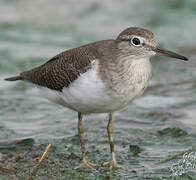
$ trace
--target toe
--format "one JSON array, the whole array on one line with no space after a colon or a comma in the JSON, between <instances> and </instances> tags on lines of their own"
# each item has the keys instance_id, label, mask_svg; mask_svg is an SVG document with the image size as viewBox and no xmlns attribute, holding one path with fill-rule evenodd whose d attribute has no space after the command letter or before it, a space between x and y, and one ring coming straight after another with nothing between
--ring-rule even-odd
<instances>
[{"instance_id":1,"label":"toe","mask_svg":"<svg viewBox=\"0 0 196 180\"><path fill-rule=\"evenodd\" d=\"M97 167L98 165L99 164L92 163L88 161L87 160L88 165L92 166L93 167Z\"/></svg>"},{"instance_id":2,"label":"toe","mask_svg":"<svg viewBox=\"0 0 196 180\"><path fill-rule=\"evenodd\" d=\"M117 162L112 160L108 162L104 162L103 165L104 166L109 166L109 168L110 170L115 169L124 169L123 166L117 165L119 164L115 163Z\"/></svg>"},{"instance_id":3,"label":"toe","mask_svg":"<svg viewBox=\"0 0 196 180\"><path fill-rule=\"evenodd\" d=\"M104 161L103 166L108 166L110 163L110 161L106 162L105 163Z\"/></svg>"},{"instance_id":4,"label":"toe","mask_svg":"<svg viewBox=\"0 0 196 180\"><path fill-rule=\"evenodd\" d=\"M90 162L86 159L83 159L81 164L74 169L78 169L89 168L95 170L94 167L98 166L98 165Z\"/></svg>"}]
</instances>

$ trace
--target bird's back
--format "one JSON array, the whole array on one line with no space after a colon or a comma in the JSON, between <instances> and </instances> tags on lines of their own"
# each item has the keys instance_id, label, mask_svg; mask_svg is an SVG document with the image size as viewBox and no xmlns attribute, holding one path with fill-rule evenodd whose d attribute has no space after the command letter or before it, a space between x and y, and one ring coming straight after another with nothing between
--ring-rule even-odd
<instances>
[{"instance_id":1,"label":"bird's back","mask_svg":"<svg viewBox=\"0 0 196 180\"><path fill-rule=\"evenodd\" d=\"M33 69L20 73L20 75L15 77L9 78L6 80L21 80L28 81L37 85L49 88L50 89L60 91L65 87L68 87L70 83L74 81L81 74L87 71L91 66L91 62L96 59L100 59L104 54L103 50L105 45L106 47L108 43L110 43L114 42L111 40L106 40L104 41L100 41L82 46L72 49L63 52L57 55L42 65Z\"/></svg>"}]
</instances>

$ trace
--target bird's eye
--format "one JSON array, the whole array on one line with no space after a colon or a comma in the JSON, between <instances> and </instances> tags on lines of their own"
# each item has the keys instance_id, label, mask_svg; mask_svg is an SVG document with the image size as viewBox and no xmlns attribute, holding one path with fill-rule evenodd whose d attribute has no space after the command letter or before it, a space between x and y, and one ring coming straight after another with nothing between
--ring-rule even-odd
<instances>
[{"instance_id":1,"label":"bird's eye","mask_svg":"<svg viewBox=\"0 0 196 180\"><path fill-rule=\"evenodd\" d=\"M131 40L131 43L135 46L140 46L141 43L139 38L135 37L134 36Z\"/></svg>"}]
</instances>

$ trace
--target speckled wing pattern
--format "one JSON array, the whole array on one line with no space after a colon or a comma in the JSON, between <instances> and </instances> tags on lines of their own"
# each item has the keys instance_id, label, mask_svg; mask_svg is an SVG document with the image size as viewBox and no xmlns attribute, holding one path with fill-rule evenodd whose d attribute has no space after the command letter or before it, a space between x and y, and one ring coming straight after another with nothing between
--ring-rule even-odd
<instances>
[{"instance_id":1,"label":"speckled wing pattern","mask_svg":"<svg viewBox=\"0 0 196 180\"><path fill-rule=\"evenodd\" d=\"M95 59L96 59L97 54L96 50L92 49L92 48L91 44L85 46L65 51L57 55L50 60L44 64L38 67L28 71L22 72L20 75L22 79L23 80L31 82L40 86L46 87L51 89L53 90L62 91L63 87L68 87L70 83L76 79L82 73L86 72L91 66L91 61Z\"/></svg>"},{"instance_id":2,"label":"speckled wing pattern","mask_svg":"<svg viewBox=\"0 0 196 180\"><path fill-rule=\"evenodd\" d=\"M50 89L58 91L62 91L64 87L69 87L70 83L77 79L81 74L86 72L87 70L91 68L91 62L97 59L101 60L106 59L111 59L111 52L109 56L108 54L115 46L115 40L104 40L93 43L89 44L65 51L57 55L42 65L33 69L20 73L20 75L4 79L10 81L15 81L20 80L27 81L40 86L46 87Z\"/></svg>"}]
</instances>

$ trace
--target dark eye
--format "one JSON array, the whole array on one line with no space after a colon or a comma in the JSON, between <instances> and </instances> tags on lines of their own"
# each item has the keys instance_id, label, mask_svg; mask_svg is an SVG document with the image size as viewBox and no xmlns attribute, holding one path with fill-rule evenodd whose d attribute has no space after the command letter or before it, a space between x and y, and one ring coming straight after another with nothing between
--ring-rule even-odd
<instances>
[{"instance_id":1,"label":"dark eye","mask_svg":"<svg viewBox=\"0 0 196 180\"><path fill-rule=\"evenodd\" d=\"M135 37L131 40L131 43L136 46L139 46L140 45L140 41L139 38Z\"/></svg>"}]
</instances>

